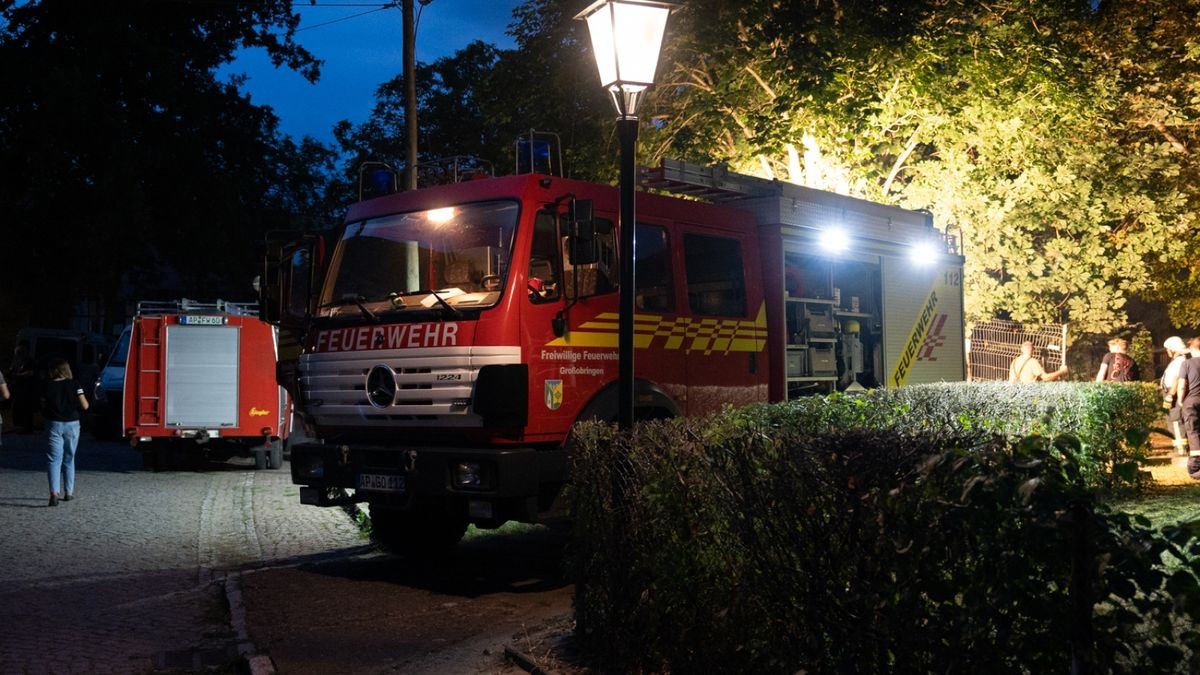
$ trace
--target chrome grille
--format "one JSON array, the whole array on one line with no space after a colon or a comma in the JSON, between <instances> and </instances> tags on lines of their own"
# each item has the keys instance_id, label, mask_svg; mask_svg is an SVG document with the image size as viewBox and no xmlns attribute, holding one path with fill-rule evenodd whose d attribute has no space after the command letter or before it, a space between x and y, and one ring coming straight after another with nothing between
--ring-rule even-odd
<instances>
[{"instance_id":1,"label":"chrome grille","mask_svg":"<svg viewBox=\"0 0 1200 675\"><path fill-rule=\"evenodd\" d=\"M306 354L300 358L300 384L303 404L315 419L317 424L339 426L449 426L464 427L481 426L481 418L464 402L470 400L479 368L488 365L520 364L520 347L451 347ZM366 385L369 372L381 366L392 370L396 384L395 399L390 407L374 407L368 399Z\"/></svg>"}]
</instances>

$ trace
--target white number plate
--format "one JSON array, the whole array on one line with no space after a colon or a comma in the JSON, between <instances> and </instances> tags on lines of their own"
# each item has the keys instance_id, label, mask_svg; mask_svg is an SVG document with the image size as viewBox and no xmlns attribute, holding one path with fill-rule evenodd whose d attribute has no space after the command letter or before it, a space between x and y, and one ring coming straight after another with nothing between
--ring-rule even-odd
<instances>
[{"instance_id":1,"label":"white number plate","mask_svg":"<svg viewBox=\"0 0 1200 675\"><path fill-rule=\"evenodd\" d=\"M365 474L360 474L358 477L357 487L361 490L400 493L404 492L406 487L405 476L397 475Z\"/></svg>"},{"instance_id":2,"label":"white number plate","mask_svg":"<svg viewBox=\"0 0 1200 675\"><path fill-rule=\"evenodd\" d=\"M179 318L181 324L192 325L224 325L224 317L218 316L194 315L182 315Z\"/></svg>"}]
</instances>

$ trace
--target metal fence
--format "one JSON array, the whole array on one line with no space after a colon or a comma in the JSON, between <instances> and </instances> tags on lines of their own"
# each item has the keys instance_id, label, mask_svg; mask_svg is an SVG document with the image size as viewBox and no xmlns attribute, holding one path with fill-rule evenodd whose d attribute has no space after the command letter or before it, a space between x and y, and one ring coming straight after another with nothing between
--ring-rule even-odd
<instances>
[{"instance_id":1,"label":"metal fence","mask_svg":"<svg viewBox=\"0 0 1200 675\"><path fill-rule=\"evenodd\" d=\"M967 346L968 379L972 381L1008 380L1010 363L1020 354L1021 343L1030 339L1034 346L1034 355L1048 372L1056 372L1066 361L1067 324L1024 325L1017 322L1000 319L992 319L976 323L971 330Z\"/></svg>"}]
</instances>

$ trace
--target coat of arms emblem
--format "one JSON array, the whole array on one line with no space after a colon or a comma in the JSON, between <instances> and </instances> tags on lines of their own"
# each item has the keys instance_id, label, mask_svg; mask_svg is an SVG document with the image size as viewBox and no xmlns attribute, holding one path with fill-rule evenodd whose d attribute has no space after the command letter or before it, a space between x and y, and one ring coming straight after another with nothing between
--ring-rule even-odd
<instances>
[{"instance_id":1,"label":"coat of arms emblem","mask_svg":"<svg viewBox=\"0 0 1200 675\"><path fill-rule=\"evenodd\" d=\"M546 407L550 410L556 410L561 406L563 399L563 380L545 380L544 399Z\"/></svg>"}]
</instances>

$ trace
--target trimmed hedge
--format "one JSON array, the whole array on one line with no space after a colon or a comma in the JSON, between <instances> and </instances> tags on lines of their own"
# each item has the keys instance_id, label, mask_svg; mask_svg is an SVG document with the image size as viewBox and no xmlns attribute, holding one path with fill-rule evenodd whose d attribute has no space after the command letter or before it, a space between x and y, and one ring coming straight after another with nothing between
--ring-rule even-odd
<instances>
[{"instance_id":1,"label":"trimmed hedge","mask_svg":"<svg viewBox=\"0 0 1200 675\"><path fill-rule=\"evenodd\" d=\"M1136 453L1134 426L1143 405L1140 386L992 387L913 387L856 398L832 397L730 411L712 418L647 423L625 436L605 424L579 426L574 481L577 638L613 671L814 672L1065 672L1075 663L1114 672L1200 668L1195 656L1200 645L1200 551L1195 524L1162 533L1096 504L1093 486L1102 475L1095 457L1120 464ZM1028 435L1016 441L997 431L1019 433L1073 431L1081 437Z\"/></svg>"},{"instance_id":2,"label":"trimmed hedge","mask_svg":"<svg viewBox=\"0 0 1200 675\"><path fill-rule=\"evenodd\" d=\"M982 430L1013 436L1071 434L1081 441L1080 461L1087 483L1093 487L1111 489L1138 485L1138 465L1146 459L1151 429L1161 417L1161 394L1155 385L1144 383L1072 383L1062 382L1021 384L997 383L949 383L874 390L862 395L835 394L828 397L808 397L784 404L752 406L737 412L737 418L762 417L762 424L781 425L810 432L853 429L872 430L888 429L903 433L971 433Z\"/></svg>"}]
</instances>

